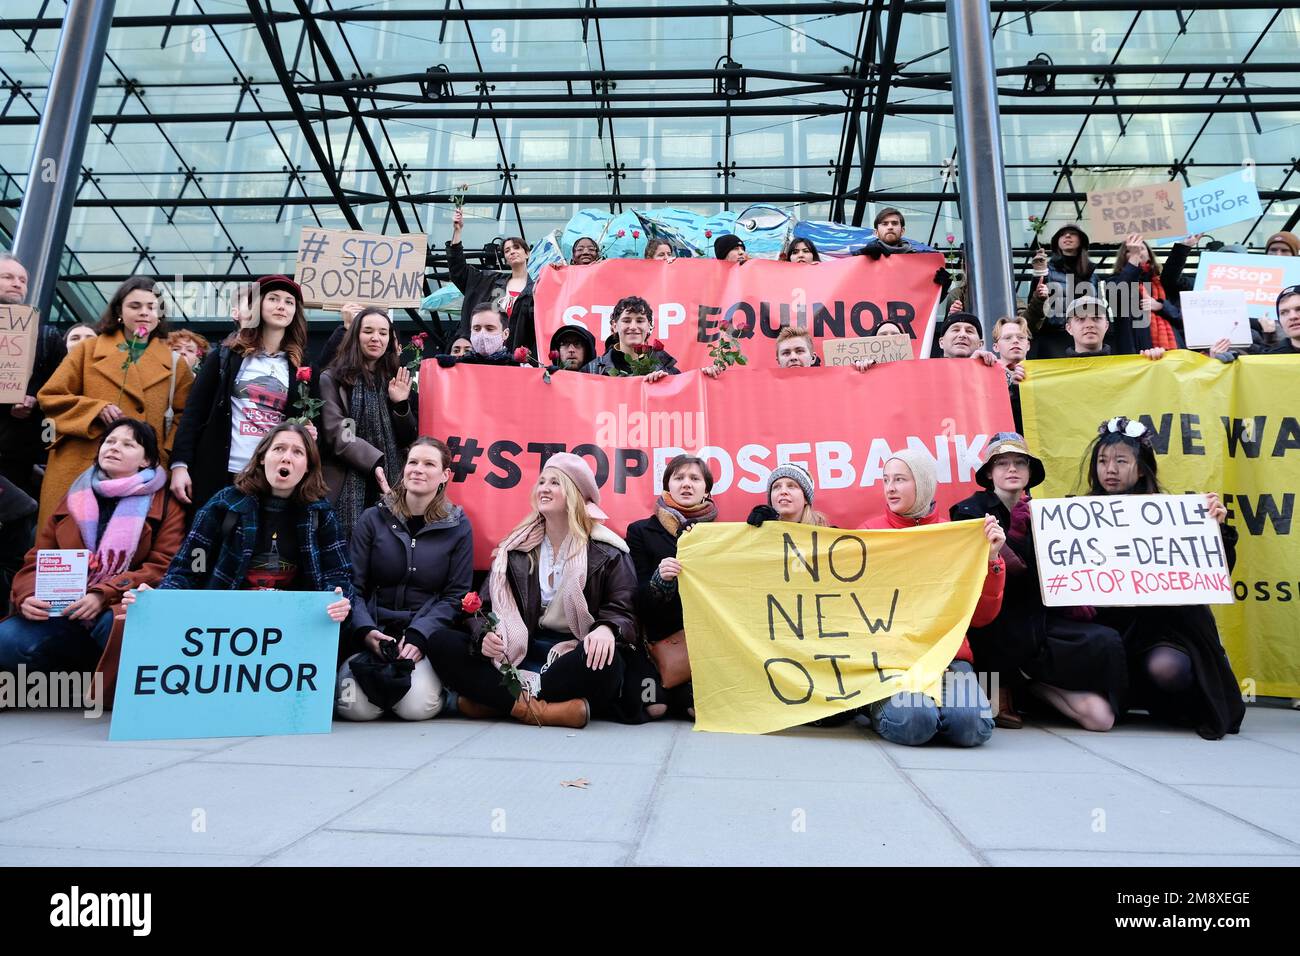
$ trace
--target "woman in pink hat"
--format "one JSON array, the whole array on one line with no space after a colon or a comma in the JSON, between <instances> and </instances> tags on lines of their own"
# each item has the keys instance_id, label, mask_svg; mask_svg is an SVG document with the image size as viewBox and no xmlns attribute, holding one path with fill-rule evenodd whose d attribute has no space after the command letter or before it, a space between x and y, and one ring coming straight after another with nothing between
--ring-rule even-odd
<instances>
[{"instance_id":1,"label":"woman in pink hat","mask_svg":"<svg viewBox=\"0 0 1300 956\"><path fill-rule=\"evenodd\" d=\"M532 491L530 513L498 546L488 578L481 592L485 611L470 620L471 649L459 640L442 639L429 646L434 669L454 692L446 707L470 717L499 717L508 714L525 723L583 728L593 713L636 724L650 716L640 702L641 653L636 646L637 630L632 610L637 581L625 542L601 523L608 515L599 507L600 493L590 466L579 456L562 452L549 458ZM513 674L520 676L517 690L513 684Z\"/></svg>"}]
</instances>

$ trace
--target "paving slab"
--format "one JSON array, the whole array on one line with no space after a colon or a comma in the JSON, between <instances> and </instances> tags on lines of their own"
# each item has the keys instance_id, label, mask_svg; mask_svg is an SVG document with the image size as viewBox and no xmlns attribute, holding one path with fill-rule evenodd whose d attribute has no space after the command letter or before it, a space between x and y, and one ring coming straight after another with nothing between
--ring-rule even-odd
<instances>
[{"instance_id":1,"label":"paving slab","mask_svg":"<svg viewBox=\"0 0 1300 956\"><path fill-rule=\"evenodd\" d=\"M435 867L448 866L609 866L621 864L628 855L628 847L617 843L595 843L574 841L518 839L505 836L460 837L340 831L327 829L314 833L302 841L264 861L265 866L371 866L375 865Z\"/></svg>"},{"instance_id":2,"label":"paving slab","mask_svg":"<svg viewBox=\"0 0 1300 956\"><path fill-rule=\"evenodd\" d=\"M867 731L849 725L836 728L802 728L769 735L724 734L687 731L678 738L666 771L672 776L774 780L868 781L877 780L897 782L897 774L881 752L886 744Z\"/></svg>"},{"instance_id":3,"label":"paving slab","mask_svg":"<svg viewBox=\"0 0 1300 956\"><path fill-rule=\"evenodd\" d=\"M526 760L592 763L625 763L658 765L662 763L678 734L690 733L688 723L666 719L637 726L629 726L607 721L593 721L581 730L533 727L514 722L459 721L459 726L475 727L480 733L456 750L455 756L482 759Z\"/></svg>"},{"instance_id":4,"label":"paving slab","mask_svg":"<svg viewBox=\"0 0 1300 956\"><path fill-rule=\"evenodd\" d=\"M882 745L888 747L888 758L900 767L922 769L977 770L1026 773L1125 773L1124 769L1076 746L1072 740L1049 732L1044 729L1027 725L1019 730L996 729L988 742L976 748L963 748L946 745L940 741L917 747Z\"/></svg>"},{"instance_id":5,"label":"paving slab","mask_svg":"<svg viewBox=\"0 0 1300 956\"><path fill-rule=\"evenodd\" d=\"M445 757L411 774L381 794L375 795L330 824L332 829L480 837L501 835L539 840L570 840L582 842L633 842L658 775L658 768L642 765L563 762ZM587 788L563 786L564 781L588 780Z\"/></svg>"},{"instance_id":6,"label":"paving slab","mask_svg":"<svg viewBox=\"0 0 1300 956\"><path fill-rule=\"evenodd\" d=\"M86 793L119 781L145 774L193 756L196 752L152 750L129 748L108 748L103 746L57 747L29 742L0 745L0 819L12 818L38 808Z\"/></svg>"},{"instance_id":7,"label":"paving slab","mask_svg":"<svg viewBox=\"0 0 1300 956\"><path fill-rule=\"evenodd\" d=\"M1242 786L1207 786L1201 785L1179 786L1179 790L1291 841L1295 846L1295 852L1300 853L1300 789L1275 787L1257 784Z\"/></svg>"},{"instance_id":8,"label":"paving slab","mask_svg":"<svg viewBox=\"0 0 1300 956\"><path fill-rule=\"evenodd\" d=\"M1207 741L1197 736L1163 739L1157 744L1147 737L1129 737L1094 734L1086 738L1070 737L1071 741L1087 751L1123 765L1134 771L1168 784L1216 784L1246 786L1258 785L1300 787L1300 755L1281 750L1262 742L1231 735L1217 741Z\"/></svg>"},{"instance_id":9,"label":"paving slab","mask_svg":"<svg viewBox=\"0 0 1300 956\"><path fill-rule=\"evenodd\" d=\"M1102 774L1022 774L982 771L906 770L909 777L973 845L983 848L1024 848L1100 851L1230 853L1291 853L1293 848L1286 842L1196 802L1166 786L1132 775Z\"/></svg>"},{"instance_id":10,"label":"paving slab","mask_svg":"<svg viewBox=\"0 0 1300 956\"><path fill-rule=\"evenodd\" d=\"M649 825L632 861L641 865L736 865L847 866L976 865L980 862L937 813L926 806L906 783L873 781L815 781L673 778L664 781L652 807Z\"/></svg>"},{"instance_id":11,"label":"paving slab","mask_svg":"<svg viewBox=\"0 0 1300 956\"><path fill-rule=\"evenodd\" d=\"M416 769L489 729L479 722L436 720L413 722L397 720L358 722L335 721L331 734L312 734L252 738L234 743L218 752L198 758L203 762L263 764L283 766L303 766Z\"/></svg>"},{"instance_id":12,"label":"paving slab","mask_svg":"<svg viewBox=\"0 0 1300 956\"><path fill-rule=\"evenodd\" d=\"M402 771L343 768L282 767L190 762L171 767L0 823L0 844L97 848L132 852L156 851L264 856L302 837L398 780ZM104 752L114 760L124 751ZM146 755L160 758L161 750Z\"/></svg>"}]
</instances>

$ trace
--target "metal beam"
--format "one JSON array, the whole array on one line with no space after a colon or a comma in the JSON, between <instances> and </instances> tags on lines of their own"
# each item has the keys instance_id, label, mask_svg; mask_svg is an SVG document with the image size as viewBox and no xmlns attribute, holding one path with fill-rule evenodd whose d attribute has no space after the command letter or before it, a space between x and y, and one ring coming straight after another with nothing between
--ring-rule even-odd
<instances>
[{"instance_id":1,"label":"metal beam","mask_svg":"<svg viewBox=\"0 0 1300 956\"><path fill-rule=\"evenodd\" d=\"M14 234L13 251L29 272L28 302L43 316L48 315L65 246L68 227L80 178L81 164L114 7L114 0L70 0L51 76L50 92L43 107L21 208Z\"/></svg>"},{"instance_id":2,"label":"metal beam","mask_svg":"<svg viewBox=\"0 0 1300 956\"><path fill-rule=\"evenodd\" d=\"M580 7L522 7L438 10L434 18L438 20L472 21L483 20L513 20L528 21L581 19L708 18L723 15L720 8L702 4L685 5L646 5L605 8L598 11L586 10ZM256 26L260 21L256 14L218 13L217 14L149 15L115 17L112 22L113 29L153 28L206 25L239 26ZM853 15L860 12L858 4L851 2L806 2L802 3L752 3L737 7L738 15L758 17L788 15L812 16L831 15ZM427 8L419 7L400 10L352 9L317 13L318 19L345 22L428 22L432 16ZM28 17L0 20L0 27L16 30L58 29L62 22L59 18ZM298 21L297 14L267 11L267 22L278 24Z\"/></svg>"},{"instance_id":3,"label":"metal beam","mask_svg":"<svg viewBox=\"0 0 1300 956\"><path fill-rule=\"evenodd\" d=\"M248 7L255 21L261 41L290 107L290 118L296 119L305 141L315 160L318 168L345 219L353 229L362 230L362 225L352 208L350 201L342 188L334 169L319 141L294 86L285 63L282 51L270 17L259 5L259 0L247 0ZM291 197L285 196L278 201L285 205ZM337 118L351 114L343 112Z\"/></svg>"},{"instance_id":4,"label":"metal beam","mask_svg":"<svg viewBox=\"0 0 1300 956\"><path fill-rule=\"evenodd\" d=\"M863 160L861 177L854 206L852 225L861 226L863 221L881 139L902 22L902 0L891 0L889 9L885 48L878 68L880 72L879 85L873 105L871 122L866 139L866 148Z\"/></svg>"},{"instance_id":5,"label":"metal beam","mask_svg":"<svg viewBox=\"0 0 1300 956\"><path fill-rule=\"evenodd\" d=\"M832 204L829 217L832 221L842 221L845 215L845 203L842 197L849 187L854 152L858 145L858 135L866 93L866 85L855 87L850 96L850 109L845 118L838 164L834 170L833 191L837 197ZM862 78L862 74L871 69L871 55L878 41L881 13L884 0L864 0L864 22L859 31L860 40L853 68L855 78ZM871 101L874 107L874 94Z\"/></svg>"}]
</instances>

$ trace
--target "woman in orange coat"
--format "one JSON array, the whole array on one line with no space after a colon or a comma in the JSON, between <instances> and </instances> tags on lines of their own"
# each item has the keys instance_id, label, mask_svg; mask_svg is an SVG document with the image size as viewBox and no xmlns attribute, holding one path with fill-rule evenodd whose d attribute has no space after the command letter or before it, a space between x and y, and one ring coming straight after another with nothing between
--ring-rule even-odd
<instances>
[{"instance_id":1,"label":"woman in orange coat","mask_svg":"<svg viewBox=\"0 0 1300 956\"><path fill-rule=\"evenodd\" d=\"M40 529L35 544L14 580L11 599L17 612L0 624L0 671L15 671L20 664L30 671L87 671L94 667L104 674L106 702L111 702L124 619L121 598L127 589L160 582L184 538L184 509L168 491L168 477L160 465L156 434L147 423L124 417L115 422L99 446L94 463L83 472ZM39 551L58 549L91 551L86 594L54 614L49 602L36 598L36 565Z\"/></svg>"},{"instance_id":2,"label":"woman in orange coat","mask_svg":"<svg viewBox=\"0 0 1300 956\"><path fill-rule=\"evenodd\" d=\"M77 477L95 462L98 445L112 424L123 417L136 417L150 424L158 436L163 468L168 466L173 435L194 378L186 362L175 357L168 345L162 302L150 277L132 277L117 289L103 314L96 338L71 352L37 394L38 404L53 424L52 444L41 492L40 526L46 523ZM144 340L145 348L137 355L124 348L130 340ZM130 356L136 359L123 369Z\"/></svg>"}]
</instances>

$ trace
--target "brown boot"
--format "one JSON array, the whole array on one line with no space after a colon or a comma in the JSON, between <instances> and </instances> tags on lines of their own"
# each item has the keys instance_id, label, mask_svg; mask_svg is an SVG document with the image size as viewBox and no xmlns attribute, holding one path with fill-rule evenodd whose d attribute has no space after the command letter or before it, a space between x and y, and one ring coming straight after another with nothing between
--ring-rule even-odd
<instances>
[{"instance_id":1,"label":"brown boot","mask_svg":"<svg viewBox=\"0 0 1300 956\"><path fill-rule=\"evenodd\" d=\"M1005 687L999 687L998 700L998 710L994 719L995 726L1004 729L1019 729L1023 727L1023 719L1015 710L1009 689Z\"/></svg>"},{"instance_id":2,"label":"brown boot","mask_svg":"<svg viewBox=\"0 0 1300 956\"><path fill-rule=\"evenodd\" d=\"M467 698L462 695L457 698L457 712L468 718L475 719L496 719L506 716L503 711L476 702Z\"/></svg>"},{"instance_id":3,"label":"brown boot","mask_svg":"<svg viewBox=\"0 0 1300 956\"><path fill-rule=\"evenodd\" d=\"M580 729L586 726L590 718L590 709L586 699L576 699L560 702L547 702L524 693L519 696L511 711L511 716L522 722L539 726L559 726Z\"/></svg>"}]
</instances>

